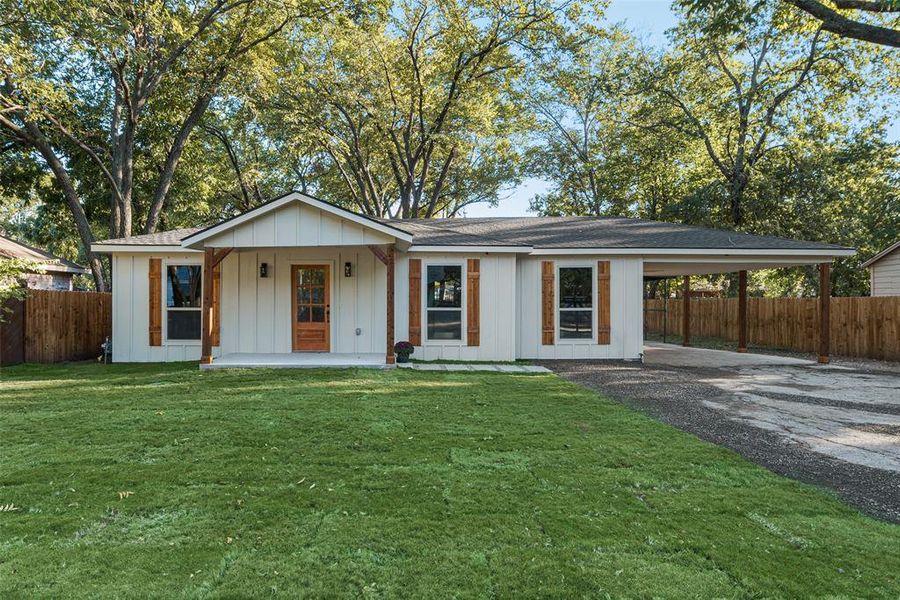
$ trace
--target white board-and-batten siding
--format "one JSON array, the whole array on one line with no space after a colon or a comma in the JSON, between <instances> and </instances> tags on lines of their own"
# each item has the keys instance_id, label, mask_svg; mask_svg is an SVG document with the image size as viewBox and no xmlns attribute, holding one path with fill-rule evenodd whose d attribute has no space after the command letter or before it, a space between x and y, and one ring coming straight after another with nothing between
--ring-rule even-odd
<instances>
[{"instance_id":1,"label":"white board-and-batten siding","mask_svg":"<svg viewBox=\"0 0 900 600\"><path fill-rule=\"evenodd\" d=\"M331 272L331 353L385 353L386 327L386 277L384 265L365 247L348 247L337 249L321 248L254 250L235 250L224 259L221 278L221 352L226 353L292 353L292 308L291 271L293 265L312 264L328 264ZM261 263L268 265L268 277L259 277ZM344 277L344 265L350 262L352 277Z\"/></svg>"},{"instance_id":2,"label":"white board-and-batten siding","mask_svg":"<svg viewBox=\"0 0 900 600\"><path fill-rule=\"evenodd\" d=\"M869 266L870 274L871 296L889 296L900 295L900 247Z\"/></svg>"},{"instance_id":3,"label":"white board-and-batten siding","mask_svg":"<svg viewBox=\"0 0 900 600\"><path fill-rule=\"evenodd\" d=\"M291 203L251 220L238 225L205 241L205 246L220 247L249 248L302 247L392 244L395 240L390 236L302 203Z\"/></svg>"},{"instance_id":4,"label":"white board-and-batten siding","mask_svg":"<svg viewBox=\"0 0 900 600\"><path fill-rule=\"evenodd\" d=\"M641 258L617 258L584 255L580 256L558 256L520 257L517 263L516 290L517 358L524 359L639 359L643 350L643 267ZM542 261L553 261L557 270L562 266L593 266L593 339L573 340L560 339L558 327L554 335L554 345L542 345L542 280L541 265ZM596 264L602 260L610 260L610 314L611 319L610 345L597 344L597 311ZM558 294L554 293L555 305L558 305ZM558 273L553 278L558 287Z\"/></svg>"},{"instance_id":5,"label":"white board-and-batten siding","mask_svg":"<svg viewBox=\"0 0 900 600\"><path fill-rule=\"evenodd\" d=\"M422 260L422 273L420 307L422 334L422 345L415 348L413 358L425 360L515 361L515 340L516 330L514 305L515 299L516 258L514 254L472 253L437 254L437 253L413 253L407 254L399 253L395 273L396 282L395 293L396 312L395 323L395 336L398 341L408 339L409 323L409 275L408 258L414 258ZM427 316L425 306L425 294L427 286L427 265L458 265L462 265L462 276L463 288L461 341L432 341L427 339ZM468 289L467 266L468 259L479 259L480 317L480 344L476 346L467 346L467 307Z\"/></svg>"},{"instance_id":6,"label":"white board-and-batten siding","mask_svg":"<svg viewBox=\"0 0 900 600\"><path fill-rule=\"evenodd\" d=\"M365 247L323 248L252 250L235 250L222 261L220 285L220 346L212 348L214 356L235 352L266 353L292 353L292 311L291 269L293 264L329 264L331 272L331 351L337 353L385 353L386 327L386 281L384 265ZM163 333L161 346L149 346L149 258L161 258L165 264L202 264L202 253L179 254L129 254L117 253L113 255L113 361L118 362L170 362L200 360L200 341L169 341L165 334L165 279L162 284L162 313ZM268 264L268 277L259 277L260 263ZM345 262L351 262L351 277L344 277Z\"/></svg>"},{"instance_id":7,"label":"white board-and-batten siding","mask_svg":"<svg viewBox=\"0 0 900 600\"><path fill-rule=\"evenodd\" d=\"M196 252L152 254L144 253L113 253L112 258L112 282L113 304L112 308L113 334L113 362L174 362L199 360L201 348L199 340L169 342L165 337L166 322L165 315L165 303L166 288L163 284L161 296L162 311L163 341L161 346L151 346L149 338L149 262L151 257L162 259L164 272L166 264L202 264L202 254ZM213 356L221 355L216 348Z\"/></svg>"}]
</instances>

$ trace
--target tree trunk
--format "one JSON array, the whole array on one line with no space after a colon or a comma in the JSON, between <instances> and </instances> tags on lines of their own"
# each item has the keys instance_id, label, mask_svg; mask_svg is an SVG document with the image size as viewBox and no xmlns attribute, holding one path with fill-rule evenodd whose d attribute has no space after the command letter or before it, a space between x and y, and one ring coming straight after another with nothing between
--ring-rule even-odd
<instances>
[{"instance_id":1,"label":"tree trunk","mask_svg":"<svg viewBox=\"0 0 900 600\"><path fill-rule=\"evenodd\" d=\"M93 233L73 183L61 161L57 156L39 128L34 123L27 123L25 127L31 137L36 148L47 163L59 184L67 204L72 214L93 275L97 291L108 291L106 285L102 262L99 257L90 250L94 239Z\"/></svg>"},{"instance_id":2,"label":"tree trunk","mask_svg":"<svg viewBox=\"0 0 900 600\"><path fill-rule=\"evenodd\" d=\"M741 172L735 174L732 179L729 186L729 206L732 223L735 227L739 227L743 225L744 219L744 209L743 202L744 194L748 181L748 174Z\"/></svg>"}]
</instances>

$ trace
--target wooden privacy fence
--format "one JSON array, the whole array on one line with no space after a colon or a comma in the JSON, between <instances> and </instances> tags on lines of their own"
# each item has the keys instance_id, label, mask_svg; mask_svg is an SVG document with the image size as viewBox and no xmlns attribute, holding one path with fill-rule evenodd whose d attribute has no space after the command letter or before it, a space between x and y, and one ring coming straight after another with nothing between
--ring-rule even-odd
<instances>
[{"instance_id":1,"label":"wooden privacy fence","mask_svg":"<svg viewBox=\"0 0 900 600\"><path fill-rule=\"evenodd\" d=\"M22 308L6 314L6 321L0 325L3 352L0 356L0 364L14 364L21 361L47 363L95 358L101 354L101 345L111 333L112 298L110 293L37 290L29 290Z\"/></svg>"},{"instance_id":2,"label":"wooden privacy fence","mask_svg":"<svg viewBox=\"0 0 900 600\"><path fill-rule=\"evenodd\" d=\"M900 296L881 297L831 297L830 320L831 354L885 360L900 360ZM819 299L813 298L749 298L747 314L748 343L758 345L807 352L817 352L819 333ZM697 298L690 299L691 336L738 340L738 298ZM666 301L662 299L645 300L645 332L656 334L663 333L664 317L668 316L666 330L669 334L682 335L682 299L669 299L667 313L663 311Z\"/></svg>"}]
</instances>

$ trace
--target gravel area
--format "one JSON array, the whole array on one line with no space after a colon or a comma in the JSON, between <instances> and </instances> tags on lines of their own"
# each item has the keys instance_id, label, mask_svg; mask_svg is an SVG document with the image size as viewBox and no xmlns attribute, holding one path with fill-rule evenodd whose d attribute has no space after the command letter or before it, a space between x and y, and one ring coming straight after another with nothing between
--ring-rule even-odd
<instances>
[{"instance_id":1,"label":"gravel area","mask_svg":"<svg viewBox=\"0 0 900 600\"><path fill-rule=\"evenodd\" d=\"M777 473L831 490L845 501L872 516L900 524L900 377L887 370L872 371L843 365L837 368L800 365L724 366L677 366L628 362L572 360L536 362L569 379L713 443L733 449L746 458Z\"/></svg>"}]
</instances>

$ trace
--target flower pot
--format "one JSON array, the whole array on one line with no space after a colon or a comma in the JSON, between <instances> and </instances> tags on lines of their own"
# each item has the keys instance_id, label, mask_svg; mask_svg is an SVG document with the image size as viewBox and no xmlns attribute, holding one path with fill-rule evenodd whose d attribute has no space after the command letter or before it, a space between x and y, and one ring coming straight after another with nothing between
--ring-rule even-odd
<instances>
[{"instance_id":1,"label":"flower pot","mask_svg":"<svg viewBox=\"0 0 900 600\"><path fill-rule=\"evenodd\" d=\"M400 363L408 363L409 361L409 355L407 354L397 354L397 362Z\"/></svg>"}]
</instances>

